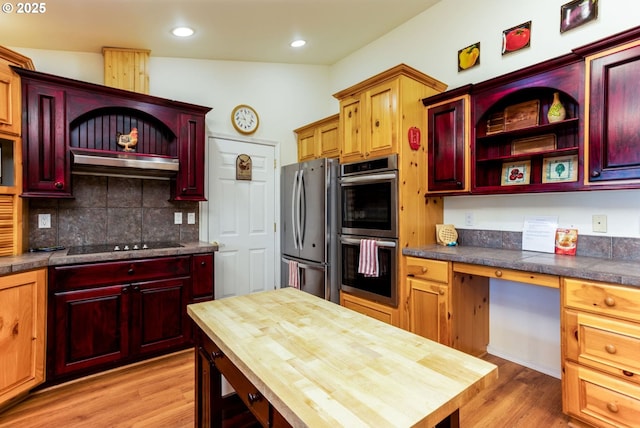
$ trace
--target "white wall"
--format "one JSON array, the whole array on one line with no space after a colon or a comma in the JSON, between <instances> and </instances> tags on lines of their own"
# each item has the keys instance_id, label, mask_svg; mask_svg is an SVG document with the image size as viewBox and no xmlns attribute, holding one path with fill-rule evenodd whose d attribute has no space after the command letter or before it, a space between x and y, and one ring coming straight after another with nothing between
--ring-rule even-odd
<instances>
[{"instance_id":1,"label":"white wall","mask_svg":"<svg viewBox=\"0 0 640 428\"><path fill-rule=\"evenodd\" d=\"M260 119L260 127L252 137L263 140L280 142L280 160L282 165L297 162L297 147L294 129L338 112L338 104L328 91L329 67L320 66L202 60L155 57L151 56L149 64L150 84L150 94L180 101L212 107L212 111L206 116L208 135L238 135L230 121L231 110L238 104L248 104L257 109ZM31 58L37 70L44 72L102 85L104 68L102 54L61 51L51 51L13 47L10 48Z\"/></svg>"}]
</instances>

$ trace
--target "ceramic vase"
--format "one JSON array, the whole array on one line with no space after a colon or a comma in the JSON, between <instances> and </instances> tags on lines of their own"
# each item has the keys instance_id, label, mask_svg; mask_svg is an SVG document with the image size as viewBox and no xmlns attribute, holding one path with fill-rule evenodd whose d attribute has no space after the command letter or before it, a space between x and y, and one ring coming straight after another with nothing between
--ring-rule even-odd
<instances>
[{"instance_id":1,"label":"ceramic vase","mask_svg":"<svg viewBox=\"0 0 640 428\"><path fill-rule=\"evenodd\" d=\"M559 93L555 92L553 95L553 101L549 108L547 115L548 122L551 123L561 121L565 119L566 115L566 111L564 107L559 98Z\"/></svg>"}]
</instances>

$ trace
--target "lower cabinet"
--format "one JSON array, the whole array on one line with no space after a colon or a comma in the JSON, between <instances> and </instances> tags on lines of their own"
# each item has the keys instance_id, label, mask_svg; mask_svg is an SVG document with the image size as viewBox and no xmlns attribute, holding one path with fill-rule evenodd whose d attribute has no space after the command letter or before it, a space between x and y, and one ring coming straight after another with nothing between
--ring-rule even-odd
<instances>
[{"instance_id":1,"label":"lower cabinet","mask_svg":"<svg viewBox=\"0 0 640 428\"><path fill-rule=\"evenodd\" d=\"M56 266L50 267L49 328L47 351L47 381L70 378L180 349L190 345L192 340L191 322L186 313L186 307L192 300L192 289L199 289L201 301L205 293L201 289L210 289L209 296L213 294L212 254L205 255L168 257L78 265ZM211 283L199 284L203 280Z\"/></svg>"},{"instance_id":2,"label":"lower cabinet","mask_svg":"<svg viewBox=\"0 0 640 428\"><path fill-rule=\"evenodd\" d=\"M0 409L13 403L13 399L18 399L44 381L45 347L46 269L40 269L0 277L0 365L2 372L0 376Z\"/></svg>"},{"instance_id":3,"label":"lower cabinet","mask_svg":"<svg viewBox=\"0 0 640 428\"><path fill-rule=\"evenodd\" d=\"M638 359L640 352L640 309L636 303L640 298L640 289L598 282L565 278L562 296L563 306L562 354L563 358L563 412L581 421L599 427L635 427L640 419L640 363Z\"/></svg>"},{"instance_id":4,"label":"lower cabinet","mask_svg":"<svg viewBox=\"0 0 640 428\"><path fill-rule=\"evenodd\" d=\"M347 308L395 326L399 326L399 318L397 309L384 305L343 292L340 292L340 305Z\"/></svg>"},{"instance_id":5,"label":"lower cabinet","mask_svg":"<svg viewBox=\"0 0 640 428\"><path fill-rule=\"evenodd\" d=\"M265 427L287 427L291 426L283 417L242 373L209 337L196 327L195 335L195 358L196 398L195 413L196 427L251 426L257 423ZM222 397L221 380L222 375L236 391L231 395Z\"/></svg>"}]
</instances>

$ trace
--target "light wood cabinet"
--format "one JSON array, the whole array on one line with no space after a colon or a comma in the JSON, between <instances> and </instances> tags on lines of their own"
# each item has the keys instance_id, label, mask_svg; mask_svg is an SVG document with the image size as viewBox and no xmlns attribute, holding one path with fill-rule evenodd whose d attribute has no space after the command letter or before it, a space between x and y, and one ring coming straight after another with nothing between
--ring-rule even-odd
<instances>
[{"instance_id":1,"label":"light wood cabinet","mask_svg":"<svg viewBox=\"0 0 640 428\"><path fill-rule=\"evenodd\" d=\"M337 158L339 155L339 140L338 136L339 116L340 115L336 114L294 130L297 136L298 148L298 161L301 162L321 158Z\"/></svg>"},{"instance_id":2,"label":"light wood cabinet","mask_svg":"<svg viewBox=\"0 0 640 428\"><path fill-rule=\"evenodd\" d=\"M340 295L340 305L353 310L362 314L367 315L380 321L393 325L398 325L397 312L394 308L354 296L350 294L341 292Z\"/></svg>"},{"instance_id":3,"label":"light wood cabinet","mask_svg":"<svg viewBox=\"0 0 640 428\"><path fill-rule=\"evenodd\" d=\"M637 359L640 352L640 309L636 303L640 298L640 289L592 281L564 278L562 298L563 306L562 320L563 394L563 411L580 421L600 427L633 426L640 418L640 364Z\"/></svg>"},{"instance_id":4,"label":"light wood cabinet","mask_svg":"<svg viewBox=\"0 0 640 428\"><path fill-rule=\"evenodd\" d=\"M347 163L369 158L374 158L401 152L401 144L405 139L409 128L413 126L424 129L423 123L416 120L412 112L422 112L423 107L421 99L446 90L446 85L404 64L395 67L333 95L340 101L340 163Z\"/></svg>"},{"instance_id":5,"label":"light wood cabinet","mask_svg":"<svg viewBox=\"0 0 640 428\"><path fill-rule=\"evenodd\" d=\"M20 76L9 67L16 66L33 70L33 64L30 59L18 53L0 46L0 141L2 172L0 182L0 236L0 256L18 255L24 251L27 240L22 238L28 234L26 227L27 222L22 220L26 217L25 206L19 196L22 190L22 104Z\"/></svg>"},{"instance_id":6,"label":"light wood cabinet","mask_svg":"<svg viewBox=\"0 0 640 428\"><path fill-rule=\"evenodd\" d=\"M135 49L107 47L103 48L104 68L104 85L145 94L149 94L149 63L150 51L143 49Z\"/></svg>"},{"instance_id":7,"label":"light wood cabinet","mask_svg":"<svg viewBox=\"0 0 640 428\"><path fill-rule=\"evenodd\" d=\"M0 408L9 405L26 394L30 390L44 381L45 365L46 285L46 269L31 271L0 277L0 318L4 326L0 330L0 365L2 372L0 376Z\"/></svg>"}]
</instances>

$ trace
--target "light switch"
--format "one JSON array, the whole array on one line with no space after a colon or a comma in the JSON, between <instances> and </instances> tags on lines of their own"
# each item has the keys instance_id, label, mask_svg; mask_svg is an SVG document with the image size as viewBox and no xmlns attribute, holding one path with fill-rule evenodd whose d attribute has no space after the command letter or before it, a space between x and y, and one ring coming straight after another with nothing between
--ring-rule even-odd
<instances>
[{"instance_id":1,"label":"light switch","mask_svg":"<svg viewBox=\"0 0 640 428\"><path fill-rule=\"evenodd\" d=\"M38 228L51 228L51 214L38 214Z\"/></svg>"},{"instance_id":2,"label":"light switch","mask_svg":"<svg viewBox=\"0 0 640 428\"><path fill-rule=\"evenodd\" d=\"M607 231L607 216L605 215L593 215L592 218L592 231L595 232L606 233Z\"/></svg>"},{"instance_id":3,"label":"light switch","mask_svg":"<svg viewBox=\"0 0 640 428\"><path fill-rule=\"evenodd\" d=\"M183 217L182 212L175 212L174 215L174 224L179 225L183 223Z\"/></svg>"},{"instance_id":4,"label":"light switch","mask_svg":"<svg viewBox=\"0 0 640 428\"><path fill-rule=\"evenodd\" d=\"M196 217L194 212L191 212L187 214L187 224L195 224L196 222Z\"/></svg>"}]
</instances>

